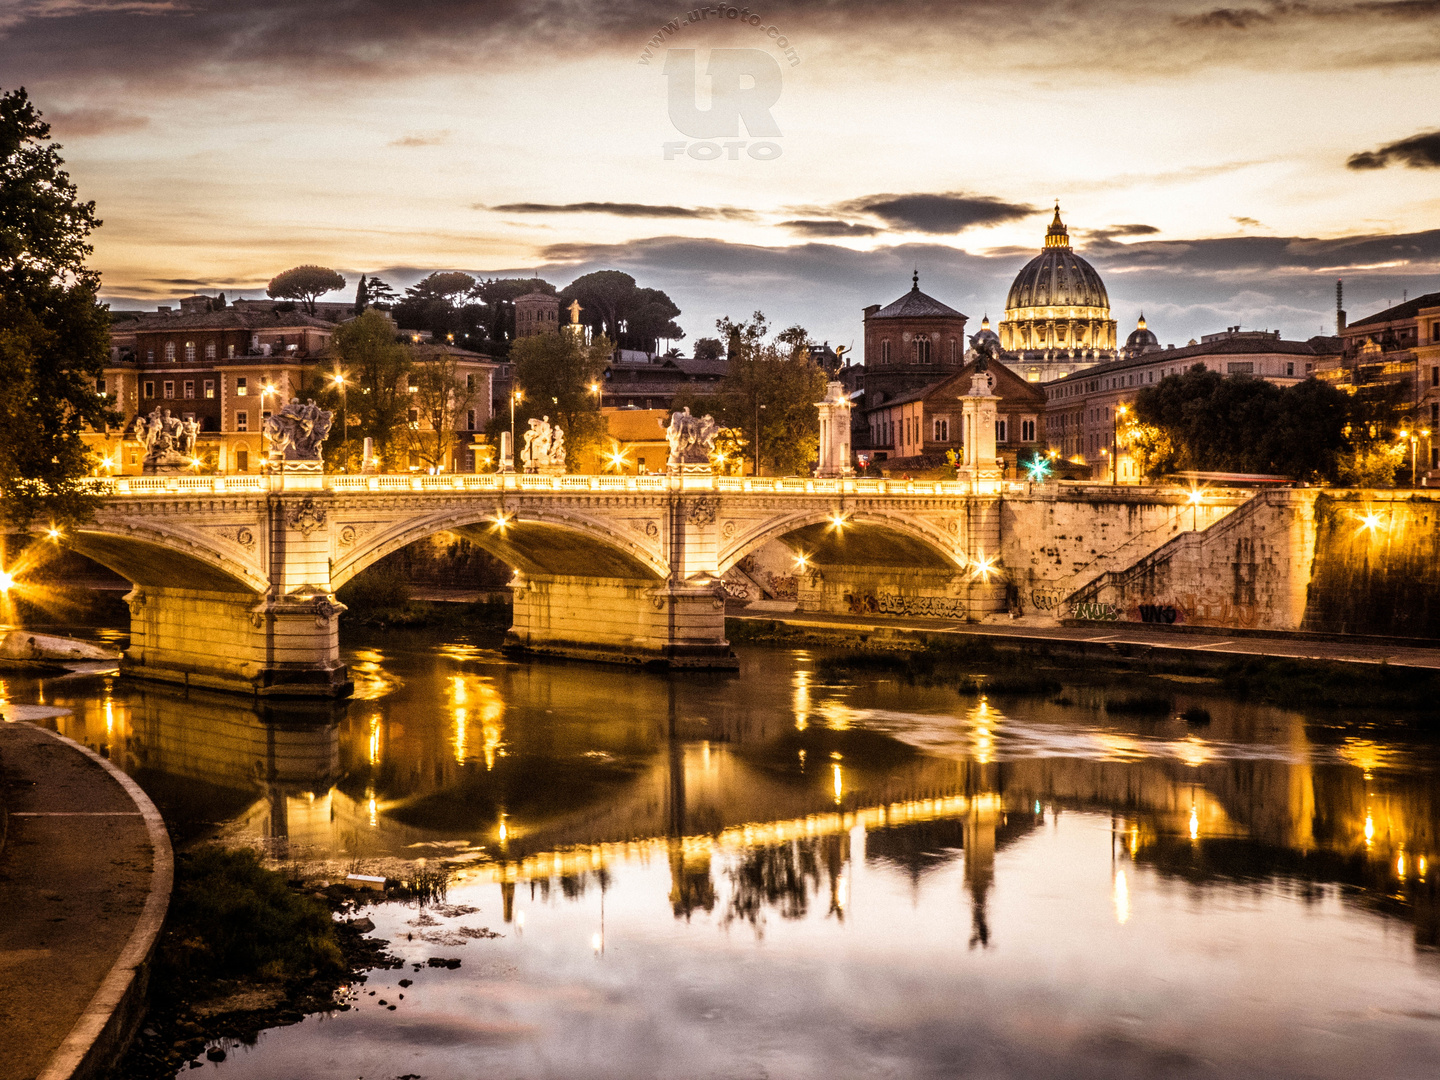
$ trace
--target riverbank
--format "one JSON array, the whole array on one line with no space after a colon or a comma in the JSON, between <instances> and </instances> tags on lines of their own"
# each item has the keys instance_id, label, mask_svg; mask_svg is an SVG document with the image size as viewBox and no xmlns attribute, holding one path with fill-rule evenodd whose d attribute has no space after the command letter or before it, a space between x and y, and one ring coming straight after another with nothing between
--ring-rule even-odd
<instances>
[{"instance_id":1,"label":"riverbank","mask_svg":"<svg viewBox=\"0 0 1440 1080\"><path fill-rule=\"evenodd\" d=\"M1231 638L1141 629L967 624L927 619L876 620L853 616L767 612L727 613L726 632L732 642L828 646L853 650L852 667L889 670L910 678L931 679L938 666L944 679L965 678L965 668L1031 669L1039 662L1054 668L1093 675L1166 675L1207 678L1227 693L1252 700L1329 708L1392 709L1440 715L1440 650L1371 641L1342 641L1253 636ZM843 669L848 658L836 657L832 666ZM884 655L905 654L891 661Z\"/></svg>"},{"instance_id":2,"label":"riverbank","mask_svg":"<svg viewBox=\"0 0 1440 1080\"><path fill-rule=\"evenodd\" d=\"M7 984L0 1006L0 1076L62 1080L99 1076L130 1039L143 1011L150 962L171 895L172 861L169 839L159 813L133 780L89 749L44 729L8 718L0 724L0 800L7 818L0 867L0 962Z\"/></svg>"}]
</instances>

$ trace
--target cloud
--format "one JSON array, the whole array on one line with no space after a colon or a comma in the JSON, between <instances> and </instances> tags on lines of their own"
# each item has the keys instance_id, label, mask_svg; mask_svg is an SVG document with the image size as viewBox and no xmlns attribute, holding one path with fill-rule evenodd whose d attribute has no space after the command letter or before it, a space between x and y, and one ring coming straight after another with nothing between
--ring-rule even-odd
<instances>
[{"instance_id":1,"label":"cloud","mask_svg":"<svg viewBox=\"0 0 1440 1080\"><path fill-rule=\"evenodd\" d=\"M1366 170L1383 168L1393 163L1402 163L1411 168L1440 168L1440 131L1417 135L1388 144L1376 150L1356 153L1347 160L1347 168L1354 170Z\"/></svg>"},{"instance_id":2,"label":"cloud","mask_svg":"<svg viewBox=\"0 0 1440 1080\"><path fill-rule=\"evenodd\" d=\"M1233 216L1231 220L1244 227L1263 227L1262 223L1256 219L1246 216Z\"/></svg>"},{"instance_id":3,"label":"cloud","mask_svg":"<svg viewBox=\"0 0 1440 1080\"><path fill-rule=\"evenodd\" d=\"M478 204L473 208L505 213L536 214L600 214L631 218L666 218L744 220L755 220L758 215L751 211L733 207L716 207L690 208L681 206L615 202L584 202L560 204L522 202L488 206Z\"/></svg>"},{"instance_id":4,"label":"cloud","mask_svg":"<svg viewBox=\"0 0 1440 1080\"><path fill-rule=\"evenodd\" d=\"M1440 229L1400 234L1364 234L1333 238L1243 236L1170 241L1145 241L1127 244L1102 241L1089 245L1083 253L1103 268L1124 271L1166 272L1191 277L1210 275L1248 275L1258 273L1285 273L1385 271L1432 274L1440 269Z\"/></svg>"},{"instance_id":5,"label":"cloud","mask_svg":"<svg viewBox=\"0 0 1440 1080\"><path fill-rule=\"evenodd\" d=\"M873 226L830 219L799 219L781 222L780 226L800 235L821 238L846 237L866 237L878 234L883 230Z\"/></svg>"},{"instance_id":6,"label":"cloud","mask_svg":"<svg viewBox=\"0 0 1440 1080\"><path fill-rule=\"evenodd\" d=\"M56 135L63 137L80 137L116 134L134 131L144 128L149 124L149 117L112 108L80 108L72 110L46 110L43 118L51 124Z\"/></svg>"},{"instance_id":7,"label":"cloud","mask_svg":"<svg viewBox=\"0 0 1440 1080\"><path fill-rule=\"evenodd\" d=\"M1036 207L1004 201L995 197L954 192L940 193L881 194L862 197L837 204L835 210L841 213L874 215L894 228L930 234L954 234L972 227L993 225L1025 217L1039 212Z\"/></svg>"},{"instance_id":8,"label":"cloud","mask_svg":"<svg viewBox=\"0 0 1440 1080\"><path fill-rule=\"evenodd\" d=\"M1144 224L1122 224L1100 229L1086 230L1081 231L1083 235L1093 240L1108 240L1118 237L1128 237L1158 234L1161 230L1156 227Z\"/></svg>"},{"instance_id":9,"label":"cloud","mask_svg":"<svg viewBox=\"0 0 1440 1080\"><path fill-rule=\"evenodd\" d=\"M439 131L411 133L393 140L387 144L392 147L425 147L441 145L448 141L451 133L448 129Z\"/></svg>"}]
</instances>

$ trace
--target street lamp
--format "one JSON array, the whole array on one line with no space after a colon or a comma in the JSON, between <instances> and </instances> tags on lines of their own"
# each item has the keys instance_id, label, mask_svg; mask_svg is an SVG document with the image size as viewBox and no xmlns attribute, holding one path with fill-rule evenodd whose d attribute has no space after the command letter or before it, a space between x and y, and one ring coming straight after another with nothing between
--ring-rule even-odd
<instances>
[{"instance_id":1,"label":"street lamp","mask_svg":"<svg viewBox=\"0 0 1440 1080\"><path fill-rule=\"evenodd\" d=\"M516 431L516 419L515 408L517 403L523 399L523 391L515 389L510 396L511 430L511 467L513 471L516 454L515 449Z\"/></svg>"},{"instance_id":2,"label":"street lamp","mask_svg":"<svg viewBox=\"0 0 1440 1080\"><path fill-rule=\"evenodd\" d=\"M1430 437L1429 429L1412 430L1403 428L1400 432L1401 439L1409 441L1411 453L1411 488L1416 487L1417 475L1417 450L1418 442L1421 437Z\"/></svg>"},{"instance_id":3,"label":"street lamp","mask_svg":"<svg viewBox=\"0 0 1440 1080\"><path fill-rule=\"evenodd\" d=\"M332 379L333 384L340 389L342 397L342 453L348 470L348 382L341 373L336 372Z\"/></svg>"},{"instance_id":4,"label":"street lamp","mask_svg":"<svg viewBox=\"0 0 1440 1080\"><path fill-rule=\"evenodd\" d=\"M1124 404L1118 404L1112 415L1112 451L1111 455L1112 473L1112 486L1116 486L1118 482L1118 459L1119 455L1118 434L1118 428L1119 418L1128 410Z\"/></svg>"},{"instance_id":5,"label":"street lamp","mask_svg":"<svg viewBox=\"0 0 1440 1080\"><path fill-rule=\"evenodd\" d=\"M759 412L768 406L759 403L757 390L755 401L754 454L754 460L752 468L752 476L758 477L758 472L760 456L760 439Z\"/></svg>"}]
</instances>

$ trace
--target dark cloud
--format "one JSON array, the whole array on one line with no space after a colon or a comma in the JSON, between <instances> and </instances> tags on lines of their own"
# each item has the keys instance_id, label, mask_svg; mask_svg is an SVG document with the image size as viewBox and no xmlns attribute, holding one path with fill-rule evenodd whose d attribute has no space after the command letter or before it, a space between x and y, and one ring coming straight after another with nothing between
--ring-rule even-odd
<instances>
[{"instance_id":1,"label":"dark cloud","mask_svg":"<svg viewBox=\"0 0 1440 1080\"><path fill-rule=\"evenodd\" d=\"M1156 227L1144 224L1123 224L1100 229L1084 230L1082 235L1095 240L1107 240L1117 237L1128 237L1158 234L1161 230Z\"/></svg>"},{"instance_id":2,"label":"dark cloud","mask_svg":"<svg viewBox=\"0 0 1440 1080\"><path fill-rule=\"evenodd\" d=\"M1353 170L1381 169L1393 163L1402 163L1411 168L1440 168L1440 131L1421 134L1388 144L1376 150L1354 154L1347 161L1347 167Z\"/></svg>"},{"instance_id":3,"label":"dark cloud","mask_svg":"<svg viewBox=\"0 0 1440 1080\"><path fill-rule=\"evenodd\" d=\"M1037 208L1023 204L1011 203L994 197L956 192L941 193L881 194L862 197L838 204L832 209L842 214L867 214L875 216L894 228L932 234L954 234L971 227L993 225L1025 217L1037 213Z\"/></svg>"},{"instance_id":4,"label":"dark cloud","mask_svg":"<svg viewBox=\"0 0 1440 1080\"><path fill-rule=\"evenodd\" d=\"M690 208L680 206L614 202L584 202L560 204L523 202L489 206L477 205L475 209L486 209L503 213L534 214L600 214L631 218L670 218L736 220L754 220L757 216L754 212L734 207L712 207Z\"/></svg>"},{"instance_id":5,"label":"dark cloud","mask_svg":"<svg viewBox=\"0 0 1440 1080\"><path fill-rule=\"evenodd\" d=\"M82 108L71 110L45 110L44 119L51 124L55 135L61 138L106 135L133 132L149 125L148 117L111 108Z\"/></svg>"},{"instance_id":6,"label":"dark cloud","mask_svg":"<svg viewBox=\"0 0 1440 1080\"><path fill-rule=\"evenodd\" d=\"M1243 31L1280 22L1302 20L1374 19L1378 18L1407 20L1428 18L1440 13L1440 0L1392 0L1388 2L1369 2L1330 4L1318 4L1278 0L1263 9L1250 7L1242 8L1221 7L1193 15L1174 16L1174 24L1180 27L1195 30Z\"/></svg>"},{"instance_id":7,"label":"dark cloud","mask_svg":"<svg viewBox=\"0 0 1440 1080\"><path fill-rule=\"evenodd\" d=\"M1440 229L1404 234L1367 234L1330 239L1246 236L1174 241L1146 241L1124 244L1101 240L1085 247L1084 254L1100 265L1126 270L1166 271L1189 275L1224 274L1252 274L1258 272L1354 271L1377 267L1411 267L1415 273L1433 273L1440 268Z\"/></svg>"},{"instance_id":8,"label":"dark cloud","mask_svg":"<svg viewBox=\"0 0 1440 1080\"><path fill-rule=\"evenodd\" d=\"M1263 227L1261 222L1251 217L1245 216L1233 216L1232 220L1238 224L1245 227Z\"/></svg>"},{"instance_id":9,"label":"dark cloud","mask_svg":"<svg viewBox=\"0 0 1440 1080\"><path fill-rule=\"evenodd\" d=\"M1195 29L1223 29L1244 30L1256 25L1273 21L1272 14L1254 9L1218 8L1197 15L1177 17L1176 22L1183 27Z\"/></svg>"},{"instance_id":10,"label":"dark cloud","mask_svg":"<svg viewBox=\"0 0 1440 1080\"><path fill-rule=\"evenodd\" d=\"M448 140L451 133L448 130L424 133L412 133L393 140L388 145L392 147L408 148L413 147L426 147L442 145Z\"/></svg>"},{"instance_id":11,"label":"dark cloud","mask_svg":"<svg viewBox=\"0 0 1440 1080\"><path fill-rule=\"evenodd\" d=\"M799 219L781 222L781 226L799 235L822 238L847 237L866 237L878 234L883 230L872 226L831 219Z\"/></svg>"}]
</instances>

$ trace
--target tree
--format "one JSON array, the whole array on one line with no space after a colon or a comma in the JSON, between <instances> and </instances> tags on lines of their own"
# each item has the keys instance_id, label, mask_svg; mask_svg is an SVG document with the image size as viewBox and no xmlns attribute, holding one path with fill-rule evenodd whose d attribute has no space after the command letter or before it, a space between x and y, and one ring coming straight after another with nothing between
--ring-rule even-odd
<instances>
[{"instance_id":1,"label":"tree","mask_svg":"<svg viewBox=\"0 0 1440 1080\"><path fill-rule=\"evenodd\" d=\"M621 346L654 351L659 338L678 340L684 338L684 331L673 321L681 312L664 291L638 287L632 275L617 270L600 270L578 277L560 293L561 306L566 307L572 301L578 301L582 309L581 320L598 335L603 334Z\"/></svg>"},{"instance_id":2,"label":"tree","mask_svg":"<svg viewBox=\"0 0 1440 1080\"><path fill-rule=\"evenodd\" d=\"M92 250L87 237L99 224L93 202L81 202L45 123L23 89L0 94L0 429L0 485L6 521L22 529L41 516L64 528L91 516L98 500L84 481L91 460L80 436L83 427L100 428L120 420L95 390L94 380L102 374L109 347L108 310L95 301L101 278L84 264Z\"/></svg>"},{"instance_id":3,"label":"tree","mask_svg":"<svg viewBox=\"0 0 1440 1080\"><path fill-rule=\"evenodd\" d=\"M597 452L603 438L605 426L600 413L600 395L591 391L591 387L598 384L613 347L609 340L597 336L588 346L573 334L563 332L556 334L540 334L516 340L510 349L510 359L514 366L514 386L524 394L517 410L517 440L521 440L529 418L547 416L564 431L568 466L573 468Z\"/></svg>"},{"instance_id":4,"label":"tree","mask_svg":"<svg viewBox=\"0 0 1440 1080\"><path fill-rule=\"evenodd\" d=\"M398 295L392 286L380 279L372 276L367 285L368 306L378 308L382 310L390 310L398 301Z\"/></svg>"},{"instance_id":5,"label":"tree","mask_svg":"<svg viewBox=\"0 0 1440 1080\"><path fill-rule=\"evenodd\" d=\"M461 419L474 404L477 397L476 391L469 389L459 373L458 364L454 356L442 350L418 360L408 381L416 388L409 393L410 407L418 419L407 422L405 432L408 446L423 464L439 470L451 465Z\"/></svg>"},{"instance_id":6,"label":"tree","mask_svg":"<svg viewBox=\"0 0 1440 1080\"><path fill-rule=\"evenodd\" d=\"M273 299L287 299L303 301L309 314L315 315L317 297L345 288L346 279L333 269L307 264L290 269L275 276L266 288L267 296Z\"/></svg>"},{"instance_id":7,"label":"tree","mask_svg":"<svg viewBox=\"0 0 1440 1080\"><path fill-rule=\"evenodd\" d=\"M516 334L514 300L518 297L530 293L557 294L555 286L541 278L519 279L497 279L481 281L472 291L471 299L480 302L463 310L467 317L473 315L478 333L474 339L475 346L497 357L505 357Z\"/></svg>"},{"instance_id":8,"label":"tree","mask_svg":"<svg viewBox=\"0 0 1440 1080\"><path fill-rule=\"evenodd\" d=\"M693 355L695 360L719 360L723 353L722 342L716 338L699 338L694 342Z\"/></svg>"},{"instance_id":9,"label":"tree","mask_svg":"<svg viewBox=\"0 0 1440 1080\"><path fill-rule=\"evenodd\" d=\"M357 289L353 312L357 316L365 311L369 305L369 300L368 285L366 275L362 273Z\"/></svg>"},{"instance_id":10,"label":"tree","mask_svg":"<svg viewBox=\"0 0 1440 1080\"><path fill-rule=\"evenodd\" d=\"M818 454L819 424L815 404L825 394L826 375L809 354L808 335L785 332L786 340L767 341L769 325L763 313L756 311L748 321L736 322L727 317L717 320L716 327L731 344L730 368L717 390L718 417L723 426L744 432L744 452L752 471L764 472L767 466L778 475L792 475L807 470Z\"/></svg>"},{"instance_id":11,"label":"tree","mask_svg":"<svg viewBox=\"0 0 1440 1080\"><path fill-rule=\"evenodd\" d=\"M408 345L397 342L393 325L386 316L372 309L338 327L332 337L330 347L339 369L347 380L346 404L354 432L351 442L371 437L383 467L391 468L399 465L399 455L408 443L404 428L411 405L407 387L408 377L414 365L414 357Z\"/></svg>"}]
</instances>

